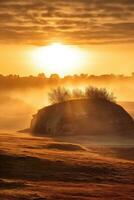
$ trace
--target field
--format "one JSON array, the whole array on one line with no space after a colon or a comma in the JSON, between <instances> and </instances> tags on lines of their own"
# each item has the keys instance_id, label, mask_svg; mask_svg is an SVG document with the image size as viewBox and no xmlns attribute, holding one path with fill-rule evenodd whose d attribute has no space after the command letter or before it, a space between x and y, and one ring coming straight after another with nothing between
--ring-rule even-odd
<instances>
[{"instance_id":1,"label":"field","mask_svg":"<svg viewBox=\"0 0 134 200\"><path fill-rule=\"evenodd\" d=\"M88 143L88 145L84 144L80 145L71 143L54 141L53 139L49 138L33 137L28 134L16 133L0 133L0 200L52 200L56 199L63 200L96 200L100 199L105 200L109 199L114 200L118 199L123 200L134 200L134 147L131 145L127 146L93 145Z\"/></svg>"}]
</instances>

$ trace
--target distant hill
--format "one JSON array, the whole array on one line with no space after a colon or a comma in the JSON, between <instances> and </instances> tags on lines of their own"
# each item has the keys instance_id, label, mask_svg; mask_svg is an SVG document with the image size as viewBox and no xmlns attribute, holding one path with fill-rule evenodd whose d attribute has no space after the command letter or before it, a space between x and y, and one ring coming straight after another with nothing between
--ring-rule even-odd
<instances>
[{"instance_id":1,"label":"distant hill","mask_svg":"<svg viewBox=\"0 0 134 200\"><path fill-rule=\"evenodd\" d=\"M72 100L60 103L45 107L37 112L34 116L32 120L30 129L32 133L36 135L49 136L64 136L77 135L81 136L85 135L88 136L95 135L93 136L101 135L105 136L106 135L124 137L130 137L134 135L134 123L133 119L124 108L117 104L113 102L102 100L79 99L77 100Z\"/></svg>"}]
</instances>

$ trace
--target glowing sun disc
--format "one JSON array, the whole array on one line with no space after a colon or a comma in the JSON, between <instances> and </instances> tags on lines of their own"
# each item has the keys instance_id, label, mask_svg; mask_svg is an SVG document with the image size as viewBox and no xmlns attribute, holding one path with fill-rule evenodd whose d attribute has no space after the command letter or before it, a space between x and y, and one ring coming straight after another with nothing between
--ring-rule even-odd
<instances>
[{"instance_id":1,"label":"glowing sun disc","mask_svg":"<svg viewBox=\"0 0 134 200\"><path fill-rule=\"evenodd\" d=\"M80 49L73 46L66 45L59 43L54 43L50 45L49 46L41 47L34 51L33 57L34 61L39 68L43 71L49 74L53 73L57 73L62 76L66 74L75 72L76 68L80 66L83 60L83 54L81 50Z\"/></svg>"}]
</instances>

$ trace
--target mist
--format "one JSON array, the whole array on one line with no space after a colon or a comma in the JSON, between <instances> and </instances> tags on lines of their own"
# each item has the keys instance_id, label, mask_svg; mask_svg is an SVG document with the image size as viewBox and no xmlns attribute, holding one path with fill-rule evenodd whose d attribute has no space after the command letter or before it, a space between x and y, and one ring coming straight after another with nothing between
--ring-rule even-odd
<instances>
[{"instance_id":1,"label":"mist","mask_svg":"<svg viewBox=\"0 0 134 200\"><path fill-rule=\"evenodd\" d=\"M59 86L61 87L65 87L69 89L78 88L83 89L88 86L93 86L101 88L106 88L109 92L113 92L116 99L132 116L134 113L133 107L134 107L133 101L134 97L134 91L133 87L134 81L134 75L130 76L116 75L103 75L99 76L83 74L79 75L68 76L61 78L56 74L52 74L48 79L44 74L39 74L38 76L20 77L16 75L3 76L2 74L0 77L0 111L1 109L0 116L0 128L3 130L20 130L29 127L32 116L34 114L41 108L46 106L50 104L48 97L49 91L54 88Z\"/></svg>"}]
</instances>

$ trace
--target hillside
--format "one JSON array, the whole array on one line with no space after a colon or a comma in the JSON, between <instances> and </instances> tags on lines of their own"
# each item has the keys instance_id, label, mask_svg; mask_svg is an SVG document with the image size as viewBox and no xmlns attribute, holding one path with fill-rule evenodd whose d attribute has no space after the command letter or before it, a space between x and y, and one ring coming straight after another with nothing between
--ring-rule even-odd
<instances>
[{"instance_id":1,"label":"hillside","mask_svg":"<svg viewBox=\"0 0 134 200\"><path fill-rule=\"evenodd\" d=\"M134 173L134 150L133 146L118 146L114 147L108 146L102 146L82 145L81 144L56 142L53 138L33 137L27 134L4 133L0 133L0 199L5 200L53 200L57 199L62 200L93 200L97 199L102 200L128 200L133 199L133 193L134 185L133 187Z\"/></svg>"}]
</instances>

